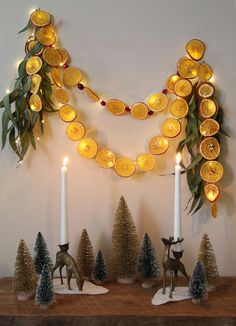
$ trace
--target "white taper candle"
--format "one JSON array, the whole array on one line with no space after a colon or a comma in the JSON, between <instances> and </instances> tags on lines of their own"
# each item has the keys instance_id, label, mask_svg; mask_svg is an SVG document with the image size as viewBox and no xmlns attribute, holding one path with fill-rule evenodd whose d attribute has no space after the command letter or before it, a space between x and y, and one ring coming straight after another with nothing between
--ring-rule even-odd
<instances>
[{"instance_id":1,"label":"white taper candle","mask_svg":"<svg viewBox=\"0 0 236 326\"><path fill-rule=\"evenodd\" d=\"M61 168L61 225L60 244L62 245L68 243L68 225L67 206L67 165L68 159L66 156L63 161L63 165Z\"/></svg>"},{"instance_id":2,"label":"white taper candle","mask_svg":"<svg viewBox=\"0 0 236 326\"><path fill-rule=\"evenodd\" d=\"M182 236L181 213L181 168L180 163L181 159L181 155L179 152L176 156L175 175L175 188L174 207L174 240L175 242L178 238L182 240ZM182 249L181 243L178 243L175 247L175 251L181 251Z\"/></svg>"}]
</instances>

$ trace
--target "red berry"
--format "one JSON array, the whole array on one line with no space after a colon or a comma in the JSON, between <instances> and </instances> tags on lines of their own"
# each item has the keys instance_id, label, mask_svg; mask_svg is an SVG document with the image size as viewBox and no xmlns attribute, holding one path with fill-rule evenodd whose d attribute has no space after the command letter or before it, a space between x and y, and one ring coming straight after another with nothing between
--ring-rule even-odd
<instances>
[{"instance_id":1,"label":"red berry","mask_svg":"<svg viewBox=\"0 0 236 326\"><path fill-rule=\"evenodd\" d=\"M69 65L68 64L64 64L63 68L65 69L69 67Z\"/></svg>"},{"instance_id":2,"label":"red berry","mask_svg":"<svg viewBox=\"0 0 236 326\"><path fill-rule=\"evenodd\" d=\"M102 106L106 106L106 102L103 100L101 100L100 103Z\"/></svg>"},{"instance_id":3,"label":"red berry","mask_svg":"<svg viewBox=\"0 0 236 326\"><path fill-rule=\"evenodd\" d=\"M77 85L78 89L83 90L84 89L84 85L80 83Z\"/></svg>"},{"instance_id":4,"label":"red berry","mask_svg":"<svg viewBox=\"0 0 236 326\"><path fill-rule=\"evenodd\" d=\"M167 89L164 89L163 88L162 93L166 95L168 92L168 90Z\"/></svg>"},{"instance_id":5,"label":"red berry","mask_svg":"<svg viewBox=\"0 0 236 326\"><path fill-rule=\"evenodd\" d=\"M125 109L128 113L129 112L131 111L130 107L126 107Z\"/></svg>"},{"instance_id":6,"label":"red berry","mask_svg":"<svg viewBox=\"0 0 236 326\"><path fill-rule=\"evenodd\" d=\"M153 115L153 111L149 110L151 111L148 111L148 115Z\"/></svg>"}]
</instances>

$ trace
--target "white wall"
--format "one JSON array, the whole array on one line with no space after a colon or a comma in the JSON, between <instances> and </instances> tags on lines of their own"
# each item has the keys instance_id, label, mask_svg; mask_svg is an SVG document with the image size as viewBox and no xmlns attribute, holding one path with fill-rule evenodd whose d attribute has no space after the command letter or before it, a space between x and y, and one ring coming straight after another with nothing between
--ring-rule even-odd
<instances>
[{"instance_id":1,"label":"white wall","mask_svg":"<svg viewBox=\"0 0 236 326\"><path fill-rule=\"evenodd\" d=\"M129 103L143 99L155 91L160 91L167 76L175 71L175 63L184 53L186 42L192 38L200 38L207 44L206 60L214 69L216 83L221 92L221 99L226 115L225 127L231 134L231 138L222 144L222 158L225 168L224 180L221 182L222 194L219 204L219 217L215 220L210 217L209 206L205 206L201 211L193 216L187 216L184 207L190 195L183 175L182 204L183 212L184 259L188 272L193 268L203 231L208 233L216 253L219 268L221 275L236 275L235 237L236 217L234 196L236 189L233 170L236 163L235 131L236 119L235 107L236 99L236 45L235 41L236 13L234 1L210 0L189 1L153 0L144 1L138 0L117 1L113 0L88 1L29 1L25 0L15 1L10 0L1 5L0 35L1 59L0 97L4 97L5 89L9 87L16 76L15 61L24 55L25 34L17 35L28 19L28 11L33 7L40 7L54 14L61 43L69 52L73 63L87 73L91 86L112 98L117 97ZM31 153L20 168L16 168L16 159L8 147L0 153L0 178L1 182L0 201L0 275L5 276L12 275L17 245L20 239L24 238L32 251L37 231L41 231L45 237L53 259L59 242L60 224L60 166L62 158L67 154L70 158L68 173L69 189L69 226L71 253L75 254L82 228L87 228L95 249L102 248L108 261L114 214L120 195L124 194L137 225L140 237L145 232L149 232L156 247L160 260L162 253L162 244L160 238L173 234L173 176L162 177L158 174L173 172L175 143L167 154L157 160L157 169L152 173L122 180L112 171L103 170L97 167L95 161L85 161L76 154L76 145L68 140L65 135L65 126L56 115L49 115L46 120L46 132L36 151ZM136 154L146 150L149 138L158 132L163 116L139 122L127 116L118 118L104 111L95 104L91 104L86 97L75 91L75 96L78 101L79 116L91 129L101 143L121 154L135 158Z\"/></svg>"}]
</instances>

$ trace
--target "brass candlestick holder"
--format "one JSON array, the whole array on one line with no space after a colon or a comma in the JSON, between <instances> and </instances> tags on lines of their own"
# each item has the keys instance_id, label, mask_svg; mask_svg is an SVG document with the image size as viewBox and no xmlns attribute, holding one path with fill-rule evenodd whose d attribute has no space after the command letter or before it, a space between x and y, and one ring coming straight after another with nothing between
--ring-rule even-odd
<instances>
[{"instance_id":1,"label":"brass candlestick holder","mask_svg":"<svg viewBox=\"0 0 236 326\"><path fill-rule=\"evenodd\" d=\"M59 272L61 281L61 284L63 284L62 272L62 268L66 265L67 277L67 281L68 289L71 290L70 282L73 274L75 276L77 284L79 290L82 291L84 282L80 274L77 266L75 261L72 256L68 253L69 247L69 242L65 244L59 245L60 250L56 254L56 262L52 269L51 274L53 279L53 275L56 269L59 268Z\"/></svg>"},{"instance_id":2,"label":"brass candlestick holder","mask_svg":"<svg viewBox=\"0 0 236 326\"><path fill-rule=\"evenodd\" d=\"M172 250L174 258L170 258L170 249L171 245L175 245L179 243L183 242L184 239L178 239L177 241L173 241L175 237L169 237L169 239L163 238L161 239L164 245L164 249L163 258L162 262L164 271L163 280L163 289L162 293L165 294L166 290L166 274L168 270L170 272L171 280L169 296L169 298L172 298L173 294L173 292L177 284L178 278L178 274L179 270L188 280L189 278L186 272L184 265L180 260L182 258L183 254L183 250L179 251ZM173 276L175 276L175 278L173 281Z\"/></svg>"}]
</instances>

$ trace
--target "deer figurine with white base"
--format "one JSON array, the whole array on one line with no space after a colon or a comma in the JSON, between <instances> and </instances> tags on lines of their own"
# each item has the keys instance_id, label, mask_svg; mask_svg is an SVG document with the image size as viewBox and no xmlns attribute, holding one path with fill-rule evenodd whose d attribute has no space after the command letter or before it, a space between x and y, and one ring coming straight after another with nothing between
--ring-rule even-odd
<instances>
[{"instance_id":1,"label":"deer figurine with white base","mask_svg":"<svg viewBox=\"0 0 236 326\"><path fill-rule=\"evenodd\" d=\"M163 260L162 262L164 271L163 282L163 289L162 293L165 294L166 288L166 274L168 270L170 272L171 280L169 296L169 298L172 298L172 293L174 290L177 283L178 277L178 271L179 271L188 279L189 279L184 266L180 259L182 256L182 251L180 252L173 252L175 258L171 258L170 255L170 249L171 245L174 245L183 241L183 238L182 240L178 239L177 241L173 241L174 237L170 237L169 239L162 238L162 243L163 241L165 248L164 246ZM175 277L175 281L173 281L173 273Z\"/></svg>"},{"instance_id":2,"label":"deer figurine with white base","mask_svg":"<svg viewBox=\"0 0 236 326\"><path fill-rule=\"evenodd\" d=\"M60 277L61 281L61 284L63 284L62 272L62 268L66 265L67 279L67 285L69 290L71 290L71 286L70 283L73 273L75 277L77 284L79 290L82 291L83 287L84 280L82 279L75 261L71 255L67 252L69 248L69 244L67 243L68 244L59 245L60 249L61 250L57 252L56 257L56 262L51 271L51 273L52 279L54 273L57 268L59 268Z\"/></svg>"}]
</instances>

